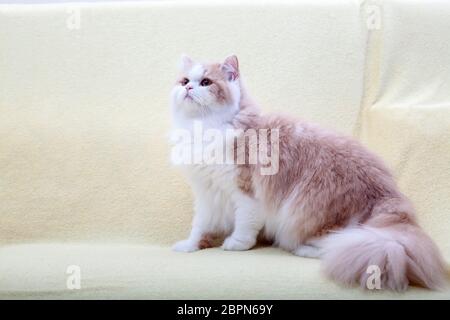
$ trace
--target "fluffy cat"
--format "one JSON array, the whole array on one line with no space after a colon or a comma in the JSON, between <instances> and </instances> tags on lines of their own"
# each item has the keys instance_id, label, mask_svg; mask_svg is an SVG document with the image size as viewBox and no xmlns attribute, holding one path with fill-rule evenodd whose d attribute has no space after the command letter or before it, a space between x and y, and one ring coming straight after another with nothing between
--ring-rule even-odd
<instances>
[{"instance_id":1,"label":"fluffy cat","mask_svg":"<svg viewBox=\"0 0 450 320\"><path fill-rule=\"evenodd\" d=\"M434 289L442 287L445 281L445 265L437 247L418 225L413 208L409 201L398 189L392 175L380 159L352 138L342 136L309 123L279 115L262 115L243 85L236 56L230 56L222 63L205 64L196 62L183 55L180 67L180 75L171 93L174 134L180 130L193 133L196 122L204 129L222 133L229 129L254 130L268 130L269 136L277 129L278 157L277 172L273 174L261 174L262 163L229 164L187 163L181 165L195 194L194 217L189 238L175 244L173 250L189 252L213 246L214 237L224 236L223 250L247 250L252 248L260 237L298 256L321 258L327 275L339 282L348 285L359 284L366 287L368 266L374 265L380 268L382 288L402 291L412 284ZM236 150L236 143L225 142L225 148ZM201 152L188 139L192 153ZM206 140L202 140L201 148L206 146Z\"/></svg>"}]
</instances>

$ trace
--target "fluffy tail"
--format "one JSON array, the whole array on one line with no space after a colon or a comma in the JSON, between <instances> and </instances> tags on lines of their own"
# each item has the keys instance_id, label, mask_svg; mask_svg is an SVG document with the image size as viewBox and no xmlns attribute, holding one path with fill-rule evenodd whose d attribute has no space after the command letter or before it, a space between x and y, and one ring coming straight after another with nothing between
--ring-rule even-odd
<instances>
[{"instance_id":1,"label":"fluffy tail","mask_svg":"<svg viewBox=\"0 0 450 320\"><path fill-rule=\"evenodd\" d=\"M418 225L403 216L400 220L394 212L387 214L381 214L371 219L364 225L348 228L328 236L323 240L323 264L325 273L335 280L346 285L354 285L359 283L362 287L372 289L377 287L377 272L380 276L379 283L382 289L391 289L397 291L406 290L409 284L416 285L432 289L440 289L444 287L446 280L446 267L437 247Z\"/></svg>"}]
</instances>

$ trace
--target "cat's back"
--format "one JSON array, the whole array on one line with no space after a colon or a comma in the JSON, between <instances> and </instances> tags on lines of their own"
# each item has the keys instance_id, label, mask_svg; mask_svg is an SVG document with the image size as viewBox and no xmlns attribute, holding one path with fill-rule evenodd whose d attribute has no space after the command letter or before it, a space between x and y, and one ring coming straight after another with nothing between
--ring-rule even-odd
<instances>
[{"instance_id":1,"label":"cat's back","mask_svg":"<svg viewBox=\"0 0 450 320\"><path fill-rule=\"evenodd\" d=\"M339 192L349 190L375 198L387 196L397 196L398 191L393 176L381 158L364 146L353 137L347 136L303 120L278 114L270 114L260 117L259 128L277 129L279 137L279 172L272 177L260 177L259 181L266 180L267 184L282 186L285 193L299 185L309 189L304 191L320 194Z\"/></svg>"},{"instance_id":2,"label":"cat's back","mask_svg":"<svg viewBox=\"0 0 450 320\"><path fill-rule=\"evenodd\" d=\"M268 128L269 130L278 129L279 135L280 156L293 156L292 161L299 160L308 161L312 161L319 166L322 164L336 164L341 161L359 168L363 167L367 169L377 170L379 174L391 175L390 171L380 157L366 147L354 137L342 134L330 129L325 128L315 123L280 114L269 114L261 117L260 128Z\"/></svg>"}]
</instances>

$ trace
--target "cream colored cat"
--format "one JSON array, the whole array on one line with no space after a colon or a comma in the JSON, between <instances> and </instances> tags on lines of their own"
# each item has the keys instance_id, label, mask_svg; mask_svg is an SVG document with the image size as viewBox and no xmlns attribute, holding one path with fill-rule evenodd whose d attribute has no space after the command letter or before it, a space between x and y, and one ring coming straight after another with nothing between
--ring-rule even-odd
<instances>
[{"instance_id":1,"label":"cream colored cat","mask_svg":"<svg viewBox=\"0 0 450 320\"><path fill-rule=\"evenodd\" d=\"M236 56L229 57L222 63L204 64L195 62L184 55L181 65L181 72L171 94L174 134L180 131L194 133L196 126L215 132L216 138L213 143L223 145L227 152L237 150L237 144L225 138L231 129L239 136L250 130L267 133L268 137L252 142L262 148L262 140L269 145L273 174L262 174L268 163L223 163L187 162L182 165L195 194L195 212L190 237L174 245L174 250L189 252L210 247L215 236L226 236L221 248L227 250L248 250L254 246L259 235L269 240L274 244L299 256L323 258L325 272L334 279L348 285L359 283L365 287L367 275L366 269L375 264L382 271L382 287L400 291L413 284L435 289L444 284L444 263L436 246L417 224L413 208L407 198L399 191L391 174L379 158L354 140L323 129L309 123L279 115L262 115L243 87ZM210 146L212 139L202 139L200 145L184 141L194 155ZM248 149L243 156L250 156Z\"/></svg>"}]
</instances>

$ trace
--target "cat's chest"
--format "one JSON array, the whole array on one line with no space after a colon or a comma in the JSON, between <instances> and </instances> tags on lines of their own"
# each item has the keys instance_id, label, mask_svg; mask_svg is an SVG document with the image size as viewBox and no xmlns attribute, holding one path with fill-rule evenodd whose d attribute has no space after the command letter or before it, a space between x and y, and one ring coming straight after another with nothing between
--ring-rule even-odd
<instances>
[{"instance_id":1,"label":"cat's chest","mask_svg":"<svg viewBox=\"0 0 450 320\"><path fill-rule=\"evenodd\" d=\"M191 126L177 129L173 132L179 136L173 149L183 160L180 164L187 176L197 184L201 184L208 190L232 192L238 188L237 183L238 170L234 160L234 131L229 125L225 125L217 127L209 127L195 123Z\"/></svg>"},{"instance_id":2,"label":"cat's chest","mask_svg":"<svg viewBox=\"0 0 450 320\"><path fill-rule=\"evenodd\" d=\"M218 192L233 193L238 188L237 183L237 175L238 173L235 165L191 165L189 166L185 166L184 170L188 177L196 183L202 185L206 189L214 192Z\"/></svg>"}]
</instances>

